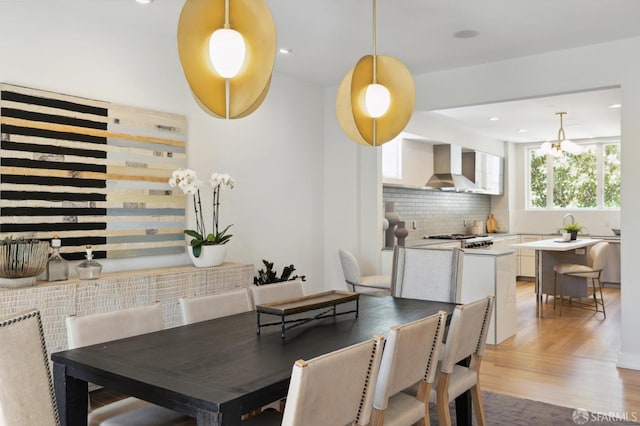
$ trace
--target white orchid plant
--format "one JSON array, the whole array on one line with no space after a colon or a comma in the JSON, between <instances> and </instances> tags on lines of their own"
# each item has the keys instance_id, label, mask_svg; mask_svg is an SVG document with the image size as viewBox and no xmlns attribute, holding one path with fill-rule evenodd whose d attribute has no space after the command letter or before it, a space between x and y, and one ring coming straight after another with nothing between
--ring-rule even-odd
<instances>
[{"instance_id":1,"label":"white orchid plant","mask_svg":"<svg viewBox=\"0 0 640 426\"><path fill-rule=\"evenodd\" d=\"M193 238L190 242L194 257L200 257L203 245L215 245L226 244L232 236L226 232L233 225L229 225L220 232L218 226L219 220L219 201L221 189L227 185L231 190L234 185L234 181L232 177L226 174L213 173L209 179L209 183L213 190L213 202L212 233L207 234L203 214L200 195L200 189L202 182L197 177L196 172L190 169L181 169L174 170L168 182L171 188L178 187L185 195L192 195L193 199L196 221L196 230L186 229L184 233Z\"/></svg>"}]
</instances>

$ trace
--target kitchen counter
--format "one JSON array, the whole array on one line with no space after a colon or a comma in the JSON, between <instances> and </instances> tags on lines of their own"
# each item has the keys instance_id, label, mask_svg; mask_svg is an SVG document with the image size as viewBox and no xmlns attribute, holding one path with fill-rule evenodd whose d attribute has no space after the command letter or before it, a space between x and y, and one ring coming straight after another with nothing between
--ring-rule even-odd
<instances>
[{"instance_id":1,"label":"kitchen counter","mask_svg":"<svg viewBox=\"0 0 640 426\"><path fill-rule=\"evenodd\" d=\"M510 247L517 248L526 248L535 250L552 251L567 251L575 249L587 247L595 244L603 240L587 238L578 239L566 242L561 240L561 238L551 238L553 239L548 239L523 243L514 244Z\"/></svg>"}]
</instances>

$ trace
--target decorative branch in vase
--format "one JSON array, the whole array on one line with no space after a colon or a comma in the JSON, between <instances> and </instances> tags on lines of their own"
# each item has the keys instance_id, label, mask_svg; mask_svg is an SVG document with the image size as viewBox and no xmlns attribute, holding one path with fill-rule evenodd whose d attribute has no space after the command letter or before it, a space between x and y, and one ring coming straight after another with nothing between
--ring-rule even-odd
<instances>
[{"instance_id":1,"label":"decorative branch in vase","mask_svg":"<svg viewBox=\"0 0 640 426\"><path fill-rule=\"evenodd\" d=\"M223 187L228 186L231 190L234 185L234 181L232 177L226 174L213 173L209 179L209 183L213 190L212 209L212 233L207 233L204 219L200 193L200 189L202 182L197 177L196 172L190 169L181 169L174 170L168 182L172 188L177 186L186 195L192 195L196 221L196 229L187 229L183 232L192 238L190 244L194 257L199 258L202 251L202 246L217 245L224 245L231 239L232 235L226 233L232 225L229 225L219 232L219 219L220 193Z\"/></svg>"}]
</instances>

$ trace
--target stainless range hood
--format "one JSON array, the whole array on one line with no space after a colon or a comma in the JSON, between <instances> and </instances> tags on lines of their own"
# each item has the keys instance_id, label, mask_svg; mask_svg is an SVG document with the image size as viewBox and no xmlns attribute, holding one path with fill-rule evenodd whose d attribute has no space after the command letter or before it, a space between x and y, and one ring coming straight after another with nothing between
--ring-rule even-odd
<instances>
[{"instance_id":1,"label":"stainless range hood","mask_svg":"<svg viewBox=\"0 0 640 426\"><path fill-rule=\"evenodd\" d=\"M476 185L462 174L462 147L448 144L433 145L434 163L434 173L424 186L445 191L472 192L477 190Z\"/></svg>"}]
</instances>

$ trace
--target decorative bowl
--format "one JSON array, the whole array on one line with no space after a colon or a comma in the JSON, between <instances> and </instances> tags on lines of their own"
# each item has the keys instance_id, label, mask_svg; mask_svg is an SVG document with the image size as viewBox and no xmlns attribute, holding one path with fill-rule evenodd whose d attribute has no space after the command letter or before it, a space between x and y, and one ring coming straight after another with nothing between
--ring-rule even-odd
<instances>
[{"instance_id":1,"label":"decorative bowl","mask_svg":"<svg viewBox=\"0 0 640 426\"><path fill-rule=\"evenodd\" d=\"M35 277L42 273L46 267L49 251L49 243L45 241L32 240L28 241L20 240L14 240L6 244L0 244L0 278L18 278Z\"/></svg>"}]
</instances>

